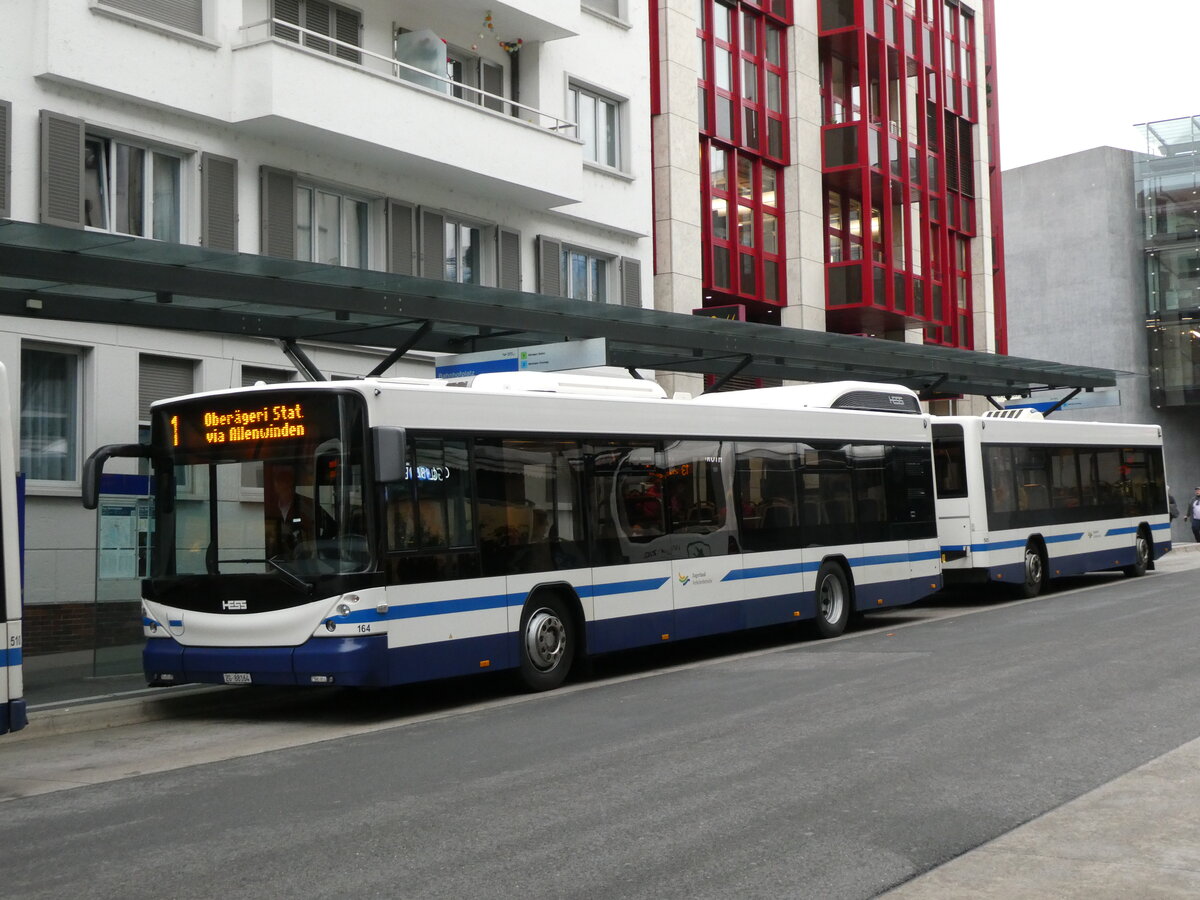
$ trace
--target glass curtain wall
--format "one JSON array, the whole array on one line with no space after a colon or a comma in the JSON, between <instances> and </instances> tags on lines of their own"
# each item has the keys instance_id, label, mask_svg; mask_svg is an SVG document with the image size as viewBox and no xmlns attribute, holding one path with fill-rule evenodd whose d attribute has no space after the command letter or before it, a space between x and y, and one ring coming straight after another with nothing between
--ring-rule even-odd
<instances>
[{"instance_id":1,"label":"glass curtain wall","mask_svg":"<svg viewBox=\"0 0 1200 900\"><path fill-rule=\"evenodd\" d=\"M1137 126L1146 149L1135 157L1135 186L1138 210L1142 220L1146 282L1147 329L1150 343L1152 401L1158 406L1200 405L1200 215L1197 199L1200 195L1200 121L1195 116L1147 123Z\"/></svg>"}]
</instances>

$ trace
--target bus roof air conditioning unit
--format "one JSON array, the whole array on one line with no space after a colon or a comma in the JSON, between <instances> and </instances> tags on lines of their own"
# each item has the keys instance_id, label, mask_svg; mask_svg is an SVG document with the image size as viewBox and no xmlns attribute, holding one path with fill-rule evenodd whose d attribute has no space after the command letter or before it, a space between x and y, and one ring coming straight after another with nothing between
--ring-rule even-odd
<instances>
[{"instance_id":1,"label":"bus roof air conditioning unit","mask_svg":"<svg viewBox=\"0 0 1200 900\"><path fill-rule=\"evenodd\" d=\"M1034 419L1039 420L1044 419L1044 415L1038 410L1028 407L1022 407L1018 408L997 410L990 410L982 414L984 418L1023 419Z\"/></svg>"}]
</instances>

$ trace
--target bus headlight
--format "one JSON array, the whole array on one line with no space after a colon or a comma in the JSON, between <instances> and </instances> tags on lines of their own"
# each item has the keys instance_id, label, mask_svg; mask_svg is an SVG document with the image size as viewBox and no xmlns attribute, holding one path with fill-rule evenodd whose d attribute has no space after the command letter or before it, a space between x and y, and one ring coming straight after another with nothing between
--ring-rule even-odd
<instances>
[{"instance_id":1,"label":"bus headlight","mask_svg":"<svg viewBox=\"0 0 1200 900\"><path fill-rule=\"evenodd\" d=\"M352 611L349 605L345 603L340 603L336 608L337 613L342 616L348 615Z\"/></svg>"}]
</instances>

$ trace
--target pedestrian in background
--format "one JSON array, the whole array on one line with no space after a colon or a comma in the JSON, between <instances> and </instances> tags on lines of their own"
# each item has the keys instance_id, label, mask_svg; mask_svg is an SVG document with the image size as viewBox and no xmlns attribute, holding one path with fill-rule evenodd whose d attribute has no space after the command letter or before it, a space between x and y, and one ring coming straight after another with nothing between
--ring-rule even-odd
<instances>
[{"instance_id":1,"label":"pedestrian in background","mask_svg":"<svg viewBox=\"0 0 1200 900\"><path fill-rule=\"evenodd\" d=\"M1185 517L1190 522L1193 535L1196 541L1200 543L1200 487L1195 488L1195 494L1189 506L1189 510Z\"/></svg>"}]
</instances>

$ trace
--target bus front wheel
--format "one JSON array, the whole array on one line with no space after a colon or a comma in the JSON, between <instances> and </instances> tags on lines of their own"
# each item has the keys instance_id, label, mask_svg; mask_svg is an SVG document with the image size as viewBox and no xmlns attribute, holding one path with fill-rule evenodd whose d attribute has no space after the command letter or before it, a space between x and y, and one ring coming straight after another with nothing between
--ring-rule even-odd
<instances>
[{"instance_id":1,"label":"bus front wheel","mask_svg":"<svg viewBox=\"0 0 1200 900\"><path fill-rule=\"evenodd\" d=\"M574 631L574 621L566 604L559 597L547 597L529 602L522 616L520 634L520 678L531 691L551 690L562 684L570 670L574 659L576 643Z\"/></svg>"},{"instance_id":2,"label":"bus front wheel","mask_svg":"<svg viewBox=\"0 0 1200 900\"><path fill-rule=\"evenodd\" d=\"M818 572L815 587L816 611L815 626L818 636L822 638L830 638L839 636L845 631L850 614L851 598L849 586L842 568L835 563L827 562L822 564Z\"/></svg>"},{"instance_id":3,"label":"bus front wheel","mask_svg":"<svg viewBox=\"0 0 1200 900\"><path fill-rule=\"evenodd\" d=\"M1149 567L1151 552L1150 539L1144 528L1138 528L1134 546L1135 554L1134 563L1121 569L1125 575L1131 577L1140 577L1146 574Z\"/></svg>"},{"instance_id":4,"label":"bus front wheel","mask_svg":"<svg viewBox=\"0 0 1200 900\"><path fill-rule=\"evenodd\" d=\"M1034 598L1044 589L1047 578L1047 571L1045 558L1038 543L1032 539L1027 542L1024 553L1024 579L1020 587L1020 595L1025 598Z\"/></svg>"}]
</instances>

